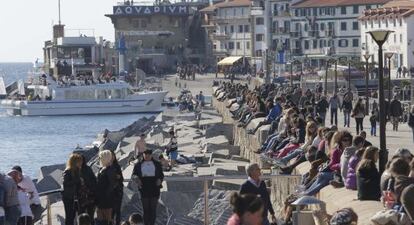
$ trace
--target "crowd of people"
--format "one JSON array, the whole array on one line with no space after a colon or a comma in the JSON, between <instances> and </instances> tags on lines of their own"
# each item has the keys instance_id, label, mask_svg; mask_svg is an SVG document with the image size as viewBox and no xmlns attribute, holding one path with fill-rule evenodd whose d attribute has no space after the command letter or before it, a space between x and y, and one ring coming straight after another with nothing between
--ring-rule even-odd
<instances>
[{"instance_id":1,"label":"crowd of people","mask_svg":"<svg viewBox=\"0 0 414 225\"><path fill-rule=\"evenodd\" d=\"M381 201L391 209L397 209L402 213L409 215L412 221L414 217L413 199L414 181L414 163L412 153L406 149L399 149L388 163L386 171L382 175L377 167L379 156L379 149L369 142L362 123L367 114L366 105L363 99L354 97L351 91L346 92L341 98L336 94L325 97L320 89L302 91L299 87L281 86L273 84L265 84L250 90L246 84L235 84L223 82L217 88L214 95L220 101L226 102L227 106L240 127L247 128L254 118L265 118L256 127L246 132L253 135L264 125L269 125L267 139L255 153L260 154L261 158L280 170L280 174L290 174L298 165L307 162L311 165L309 171L303 174L296 198L303 196L315 196L320 190L329 185L335 188L345 188L356 191L355 195L360 200L368 200ZM402 108L401 104L395 96L389 106L389 120L393 125L393 130L397 131ZM378 105L375 101L370 110L371 135L376 136L376 123L378 119ZM343 129L338 129L338 109L344 113ZM350 127L351 118L355 119L356 130L354 135L346 128ZM330 109L330 126L326 125L326 112ZM391 181L385 183L384 179Z\"/></svg>"}]
</instances>

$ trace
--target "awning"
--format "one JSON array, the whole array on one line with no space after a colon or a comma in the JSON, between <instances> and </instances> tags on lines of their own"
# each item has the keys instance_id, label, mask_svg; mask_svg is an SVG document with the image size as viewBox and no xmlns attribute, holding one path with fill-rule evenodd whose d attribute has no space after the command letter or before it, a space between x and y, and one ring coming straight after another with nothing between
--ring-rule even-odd
<instances>
[{"instance_id":1,"label":"awning","mask_svg":"<svg viewBox=\"0 0 414 225\"><path fill-rule=\"evenodd\" d=\"M227 57L218 62L217 66L218 65L220 66L227 65L232 65L243 57L239 56L230 56L232 57Z\"/></svg>"}]
</instances>

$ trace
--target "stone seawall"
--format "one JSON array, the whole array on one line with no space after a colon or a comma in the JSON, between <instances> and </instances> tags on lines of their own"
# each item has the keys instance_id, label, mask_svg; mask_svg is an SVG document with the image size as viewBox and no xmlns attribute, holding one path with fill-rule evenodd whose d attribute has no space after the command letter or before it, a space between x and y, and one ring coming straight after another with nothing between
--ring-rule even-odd
<instances>
[{"instance_id":1,"label":"stone seawall","mask_svg":"<svg viewBox=\"0 0 414 225\"><path fill-rule=\"evenodd\" d=\"M327 210L329 214L331 214L340 209L346 207L351 207L356 211L359 217L358 225L368 225L372 224L370 218L377 212L383 209L382 203L375 201L361 201L357 200L357 192L343 188L336 189L331 186L328 186L321 190L318 196L322 201L326 202ZM259 157L259 155L254 153L266 139L267 135L268 126L263 126L257 131L256 135L247 134L247 130L256 126L262 119L254 119L247 128L248 129L237 127L237 122L232 119L230 111L226 106L228 102L221 102L213 98L212 103L215 108L223 117L223 122L229 124L233 124L233 142L235 146L240 146L240 155L252 162L256 162L264 168L269 168L269 166L262 163ZM273 204L279 215L280 215L285 200L287 196L294 192L295 188L300 182L300 178L284 177L279 177L273 180L272 179L271 194ZM309 171L310 165L309 163L303 163L295 169L294 174L303 174Z\"/></svg>"},{"instance_id":2,"label":"stone seawall","mask_svg":"<svg viewBox=\"0 0 414 225\"><path fill-rule=\"evenodd\" d=\"M226 102L221 102L213 98L212 103L217 110L223 117L223 123L234 124L233 129L233 141L234 145L240 147L240 156L252 162L258 163L262 168L269 169L269 165L261 162L259 155L254 153L253 151L259 148L261 144L267 136L267 132L268 126L262 126L262 128L257 131L257 136L247 134L246 129L239 127L237 127L237 123L231 118L231 113L226 106ZM293 176L279 176L271 180L271 197L273 204L273 206L278 216L281 217L283 212L283 204L286 198L291 194L295 192L295 187L299 184L300 180L299 176L291 177ZM263 119L254 119L249 125L248 129L256 125L259 122Z\"/></svg>"}]
</instances>

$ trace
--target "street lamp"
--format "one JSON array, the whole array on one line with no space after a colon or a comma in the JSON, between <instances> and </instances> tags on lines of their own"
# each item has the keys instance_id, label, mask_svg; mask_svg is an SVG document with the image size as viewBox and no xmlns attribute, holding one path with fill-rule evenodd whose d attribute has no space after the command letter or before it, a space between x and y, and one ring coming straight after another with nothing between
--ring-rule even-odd
<instances>
[{"instance_id":1,"label":"street lamp","mask_svg":"<svg viewBox=\"0 0 414 225\"><path fill-rule=\"evenodd\" d=\"M366 69L365 73L366 77L365 83L366 87L365 86L366 103L366 115L369 115L369 98L368 91L369 75L369 60L371 56L368 51L363 55L365 60L366 65Z\"/></svg>"},{"instance_id":2,"label":"street lamp","mask_svg":"<svg viewBox=\"0 0 414 225\"><path fill-rule=\"evenodd\" d=\"M326 71L325 75L324 88L324 96L327 96L327 82L328 72L329 64L329 60L326 60Z\"/></svg>"},{"instance_id":3,"label":"street lamp","mask_svg":"<svg viewBox=\"0 0 414 225\"><path fill-rule=\"evenodd\" d=\"M384 89L383 84L384 86L383 67L383 51L382 47L385 42L389 36L393 31L387 30L375 30L368 32L374 41L375 41L379 48L378 47L379 80L379 108L380 132L379 136L380 140L380 149L379 154L380 152L379 163L379 171L381 175L384 172L386 164L388 160L388 151L386 148L386 136L385 131L386 127L385 114Z\"/></svg>"},{"instance_id":4,"label":"street lamp","mask_svg":"<svg viewBox=\"0 0 414 225\"><path fill-rule=\"evenodd\" d=\"M394 53L390 52L386 52L385 54L384 52L384 56L388 59L388 101L390 104L391 100L391 58L393 57Z\"/></svg>"},{"instance_id":5,"label":"street lamp","mask_svg":"<svg viewBox=\"0 0 414 225\"><path fill-rule=\"evenodd\" d=\"M338 60L334 57L333 57L329 59L329 62L333 64L333 63L335 64L335 68L334 75L335 76L334 81L335 82L334 85L334 94L338 93L337 92L338 85L337 84L337 68Z\"/></svg>"}]
</instances>

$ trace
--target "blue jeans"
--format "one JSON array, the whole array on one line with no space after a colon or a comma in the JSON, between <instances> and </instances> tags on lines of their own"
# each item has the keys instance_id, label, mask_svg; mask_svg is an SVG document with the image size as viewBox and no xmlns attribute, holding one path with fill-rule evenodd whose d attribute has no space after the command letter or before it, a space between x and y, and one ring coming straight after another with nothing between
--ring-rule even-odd
<instances>
[{"instance_id":1,"label":"blue jeans","mask_svg":"<svg viewBox=\"0 0 414 225\"><path fill-rule=\"evenodd\" d=\"M344 128L345 126L348 127L350 126L350 112L344 111Z\"/></svg>"},{"instance_id":2,"label":"blue jeans","mask_svg":"<svg viewBox=\"0 0 414 225\"><path fill-rule=\"evenodd\" d=\"M371 136L377 135L376 134L376 126L371 125Z\"/></svg>"},{"instance_id":3,"label":"blue jeans","mask_svg":"<svg viewBox=\"0 0 414 225\"><path fill-rule=\"evenodd\" d=\"M295 158L300 155L303 151L303 149L299 148L295 149L294 151L292 151L287 155L281 159L283 163L287 164L289 161Z\"/></svg>"},{"instance_id":4,"label":"blue jeans","mask_svg":"<svg viewBox=\"0 0 414 225\"><path fill-rule=\"evenodd\" d=\"M5 217L4 216L0 216L0 225L4 225L5 223Z\"/></svg>"},{"instance_id":5,"label":"blue jeans","mask_svg":"<svg viewBox=\"0 0 414 225\"><path fill-rule=\"evenodd\" d=\"M322 119L323 125L325 125L326 116L326 112L320 112L319 115Z\"/></svg>"},{"instance_id":6,"label":"blue jeans","mask_svg":"<svg viewBox=\"0 0 414 225\"><path fill-rule=\"evenodd\" d=\"M331 114L330 113L331 117L330 119L332 120L330 121L331 123L332 126L334 124L335 125L339 124L336 122L338 121L337 112L338 109L336 108L331 108L331 112L330 110Z\"/></svg>"},{"instance_id":7,"label":"blue jeans","mask_svg":"<svg viewBox=\"0 0 414 225\"><path fill-rule=\"evenodd\" d=\"M304 194L309 196L313 196L317 194L321 189L329 185L329 183L334 177L334 172L320 172L317 176L316 181L306 190Z\"/></svg>"},{"instance_id":8,"label":"blue jeans","mask_svg":"<svg viewBox=\"0 0 414 225\"><path fill-rule=\"evenodd\" d=\"M19 206L13 206L9 207L5 207L6 223L6 225L16 225L19 219L21 214Z\"/></svg>"}]
</instances>

